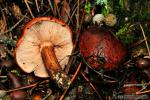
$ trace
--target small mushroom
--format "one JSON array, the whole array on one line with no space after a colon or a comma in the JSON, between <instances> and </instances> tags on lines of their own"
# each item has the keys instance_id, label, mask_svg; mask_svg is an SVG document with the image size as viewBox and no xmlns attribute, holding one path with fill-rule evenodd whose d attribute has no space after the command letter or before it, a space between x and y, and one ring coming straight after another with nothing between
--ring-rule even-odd
<instances>
[{"instance_id":1,"label":"small mushroom","mask_svg":"<svg viewBox=\"0 0 150 100\"><path fill-rule=\"evenodd\" d=\"M137 60L136 65L137 63L138 68L143 69L145 69L149 67L150 65L150 59L148 58L141 58Z\"/></svg>"},{"instance_id":2,"label":"small mushroom","mask_svg":"<svg viewBox=\"0 0 150 100\"><path fill-rule=\"evenodd\" d=\"M109 15L105 16L105 23L106 25L111 27L115 25L117 23L117 19L116 15L112 14L107 14Z\"/></svg>"},{"instance_id":3,"label":"small mushroom","mask_svg":"<svg viewBox=\"0 0 150 100\"><path fill-rule=\"evenodd\" d=\"M93 20L93 24L96 24L101 26L101 24L102 26L105 19L105 18L103 14L96 14L95 16L94 14Z\"/></svg>"},{"instance_id":4,"label":"small mushroom","mask_svg":"<svg viewBox=\"0 0 150 100\"><path fill-rule=\"evenodd\" d=\"M143 70L149 78L150 80L150 59L148 58L139 58L136 62L136 64L138 68Z\"/></svg>"},{"instance_id":5,"label":"small mushroom","mask_svg":"<svg viewBox=\"0 0 150 100\"><path fill-rule=\"evenodd\" d=\"M62 21L55 18L47 17L38 17L40 18L35 18L28 23L25 28L23 32L23 36L21 38L18 42L16 50L16 60L18 64L22 70L28 73L30 73L34 71L34 74L39 77L47 77L49 76L58 83L58 85L63 85L61 84L67 85L69 81L69 80L66 74L63 70L68 62L69 58L69 56L71 53L73 48L72 35L71 28L70 30L69 26ZM62 86L64 89L65 85L64 87Z\"/></svg>"},{"instance_id":6,"label":"small mushroom","mask_svg":"<svg viewBox=\"0 0 150 100\"><path fill-rule=\"evenodd\" d=\"M96 27L90 27L83 32L80 37L79 42L80 51L83 56L88 64L92 67L98 70L103 67L108 71L116 69L121 62L125 57L127 52L125 47L124 47L123 43L116 38L111 31L108 30L101 27L102 28Z\"/></svg>"}]
</instances>

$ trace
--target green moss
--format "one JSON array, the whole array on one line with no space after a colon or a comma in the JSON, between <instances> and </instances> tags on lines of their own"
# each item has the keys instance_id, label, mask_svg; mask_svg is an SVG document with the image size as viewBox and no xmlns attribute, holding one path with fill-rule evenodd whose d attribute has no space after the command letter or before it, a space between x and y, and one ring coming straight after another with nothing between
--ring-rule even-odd
<instances>
[{"instance_id":1,"label":"green moss","mask_svg":"<svg viewBox=\"0 0 150 100\"><path fill-rule=\"evenodd\" d=\"M128 24L126 24L122 26L118 31L119 32L116 32L117 37L119 37L125 44L129 44L133 42L135 39L134 34L131 34L131 32L129 32L129 29L130 25Z\"/></svg>"},{"instance_id":2,"label":"green moss","mask_svg":"<svg viewBox=\"0 0 150 100\"><path fill-rule=\"evenodd\" d=\"M84 9L85 7L85 11L87 15L89 15L91 10L91 3L89 1L87 4L86 2Z\"/></svg>"},{"instance_id":3,"label":"green moss","mask_svg":"<svg viewBox=\"0 0 150 100\"><path fill-rule=\"evenodd\" d=\"M9 45L13 47L17 46L16 45L16 41L12 39L6 38L0 38L0 43L2 44Z\"/></svg>"}]
</instances>

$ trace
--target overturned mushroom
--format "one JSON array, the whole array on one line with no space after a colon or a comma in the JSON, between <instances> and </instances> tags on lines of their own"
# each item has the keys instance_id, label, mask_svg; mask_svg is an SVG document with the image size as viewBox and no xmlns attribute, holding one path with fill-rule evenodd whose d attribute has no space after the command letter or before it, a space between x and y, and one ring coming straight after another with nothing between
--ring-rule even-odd
<instances>
[{"instance_id":1,"label":"overturned mushroom","mask_svg":"<svg viewBox=\"0 0 150 100\"><path fill-rule=\"evenodd\" d=\"M69 81L69 79L65 73L64 74L63 70L68 62L69 58L70 53L71 54L73 46L72 39L72 33L68 25L67 25L63 22L60 20L54 18L48 17L38 17L40 18L35 18L28 23L25 28L23 32L23 36L21 38L18 42L16 50L16 60L18 64L22 70L28 73L30 73L34 71L34 74L39 77L47 77L49 76L59 84L57 85L63 85L61 84L67 85ZM65 87L63 86L62 86L63 88ZM47 72L48 70L48 74Z\"/></svg>"}]
</instances>

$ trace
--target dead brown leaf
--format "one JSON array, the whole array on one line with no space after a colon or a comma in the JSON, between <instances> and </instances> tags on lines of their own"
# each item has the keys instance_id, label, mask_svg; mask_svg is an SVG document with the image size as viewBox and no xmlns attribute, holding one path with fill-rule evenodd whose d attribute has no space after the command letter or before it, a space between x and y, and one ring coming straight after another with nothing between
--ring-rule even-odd
<instances>
[{"instance_id":1,"label":"dead brown leaf","mask_svg":"<svg viewBox=\"0 0 150 100\"><path fill-rule=\"evenodd\" d=\"M21 19L23 15L22 16L21 10L19 6L13 3L13 5L11 9L11 10L13 14L17 19Z\"/></svg>"}]
</instances>

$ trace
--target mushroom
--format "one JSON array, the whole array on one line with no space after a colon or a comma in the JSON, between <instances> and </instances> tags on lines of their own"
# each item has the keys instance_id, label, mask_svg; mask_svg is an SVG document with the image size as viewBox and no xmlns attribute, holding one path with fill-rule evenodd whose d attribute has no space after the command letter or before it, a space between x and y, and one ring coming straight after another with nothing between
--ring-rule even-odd
<instances>
[{"instance_id":1,"label":"mushroom","mask_svg":"<svg viewBox=\"0 0 150 100\"><path fill-rule=\"evenodd\" d=\"M117 68L119 64L125 57L127 52L126 49L121 41L120 41L114 36L112 32L101 27L91 27L87 29L81 34L79 41L79 45L81 54L82 54L85 59L87 63L88 64L92 67L98 70L103 67L108 71L110 71Z\"/></svg>"},{"instance_id":2,"label":"mushroom","mask_svg":"<svg viewBox=\"0 0 150 100\"><path fill-rule=\"evenodd\" d=\"M104 21L106 25L111 27L115 25L117 23L117 19L116 15L112 14L107 14L109 15L105 16L105 21Z\"/></svg>"},{"instance_id":3,"label":"mushroom","mask_svg":"<svg viewBox=\"0 0 150 100\"><path fill-rule=\"evenodd\" d=\"M139 58L136 62L136 66L140 69L142 69L149 78L150 80L150 59L148 58Z\"/></svg>"},{"instance_id":4,"label":"mushroom","mask_svg":"<svg viewBox=\"0 0 150 100\"><path fill-rule=\"evenodd\" d=\"M102 14L95 14L93 18L93 24L96 24L102 26L105 19L104 15Z\"/></svg>"},{"instance_id":5,"label":"mushroom","mask_svg":"<svg viewBox=\"0 0 150 100\"><path fill-rule=\"evenodd\" d=\"M34 71L35 76L42 77L49 77L49 76L59 84L57 85L62 85L62 84L66 85L70 83L68 83L69 81L68 77L66 74L63 70L68 62L69 58L70 53L71 54L73 47L72 36L72 32L68 25L66 24L62 21L55 18L49 17L38 17L40 18L35 18L28 23L25 28L23 32L23 35L19 41L18 40L16 51L16 60L18 64L22 70L28 73L30 73ZM63 83L63 82L67 82L67 83Z\"/></svg>"}]
</instances>

